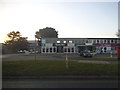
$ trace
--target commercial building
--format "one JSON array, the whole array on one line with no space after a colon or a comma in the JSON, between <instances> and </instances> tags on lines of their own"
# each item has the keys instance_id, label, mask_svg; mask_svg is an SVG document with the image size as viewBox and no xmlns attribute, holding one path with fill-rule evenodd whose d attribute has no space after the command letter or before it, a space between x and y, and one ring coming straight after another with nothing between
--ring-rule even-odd
<instances>
[{"instance_id":1,"label":"commercial building","mask_svg":"<svg viewBox=\"0 0 120 90\"><path fill-rule=\"evenodd\" d=\"M40 47L38 49L39 52L42 53L78 53L85 50L92 52L99 53L117 53L117 49L116 51L118 45L120 45L120 40L117 38L44 38L39 41L39 45Z\"/></svg>"}]
</instances>

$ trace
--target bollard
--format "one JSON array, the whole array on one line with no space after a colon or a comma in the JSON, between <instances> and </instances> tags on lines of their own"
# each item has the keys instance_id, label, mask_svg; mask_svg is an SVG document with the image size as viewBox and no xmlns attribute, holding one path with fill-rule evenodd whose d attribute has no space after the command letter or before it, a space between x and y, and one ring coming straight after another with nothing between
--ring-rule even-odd
<instances>
[{"instance_id":1,"label":"bollard","mask_svg":"<svg viewBox=\"0 0 120 90\"><path fill-rule=\"evenodd\" d=\"M113 56L111 51L110 55L111 53L110 57L112 58Z\"/></svg>"},{"instance_id":2,"label":"bollard","mask_svg":"<svg viewBox=\"0 0 120 90\"><path fill-rule=\"evenodd\" d=\"M68 70L68 56L66 54L66 67Z\"/></svg>"}]
</instances>

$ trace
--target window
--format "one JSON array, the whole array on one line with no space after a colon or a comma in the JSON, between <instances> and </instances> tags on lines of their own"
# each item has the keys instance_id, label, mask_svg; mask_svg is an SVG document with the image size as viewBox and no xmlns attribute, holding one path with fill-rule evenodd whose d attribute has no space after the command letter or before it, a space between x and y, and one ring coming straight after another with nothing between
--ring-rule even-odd
<instances>
[{"instance_id":1,"label":"window","mask_svg":"<svg viewBox=\"0 0 120 90\"><path fill-rule=\"evenodd\" d=\"M86 43L88 43L88 40L86 40Z\"/></svg>"},{"instance_id":2,"label":"window","mask_svg":"<svg viewBox=\"0 0 120 90\"><path fill-rule=\"evenodd\" d=\"M72 52L74 52L74 48L72 48Z\"/></svg>"},{"instance_id":3,"label":"window","mask_svg":"<svg viewBox=\"0 0 120 90\"><path fill-rule=\"evenodd\" d=\"M63 43L66 43L66 41L63 41Z\"/></svg>"},{"instance_id":4,"label":"window","mask_svg":"<svg viewBox=\"0 0 120 90\"><path fill-rule=\"evenodd\" d=\"M52 49L55 51L53 52L56 52L56 48Z\"/></svg>"},{"instance_id":5,"label":"window","mask_svg":"<svg viewBox=\"0 0 120 90\"><path fill-rule=\"evenodd\" d=\"M70 48L68 48L68 52L70 52Z\"/></svg>"},{"instance_id":6,"label":"window","mask_svg":"<svg viewBox=\"0 0 120 90\"><path fill-rule=\"evenodd\" d=\"M57 43L60 43L60 41L57 41Z\"/></svg>"},{"instance_id":7,"label":"window","mask_svg":"<svg viewBox=\"0 0 120 90\"><path fill-rule=\"evenodd\" d=\"M105 43L108 41L104 40L104 44Z\"/></svg>"},{"instance_id":8,"label":"window","mask_svg":"<svg viewBox=\"0 0 120 90\"><path fill-rule=\"evenodd\" d=\"M117 40L115 40L115 43L117 43Z\"/></svg>"},{"instance_id":9,"label":"window","mask_svg":"<svg viewBox=\"0 0 120 90\"><path fill-rule=\"evenodd\" d=\"M69 43L72 43L72 41L69 41Z\"/></svg>"},{"instance_id":10,"label":"window","mask_svg":"<svg viewBox=\"0 0 120 90\"><path fill-rule=\"evenodd\" d=\"M46 52L48 52L48 48L46 48Z\"/></svg>"},{"instance_id":11,"label":"window","mask_svg":"<svg viewBox=\"0 0 120 90\"><path fill-rule=\"evenodd\" d=\"M64 48L64 52L67 52L67 48Z\"/></svg>"},{"instance_id":12,"label":"window","mask_svg":"<svg viewBox=\"0 0 120 90\"><path fill-rule=\"evenodd\" d=\"M97 43L95 41L97 40L93 40L93 43Z\"/></svg>"},{"instance_id":13,"label":"window","mask_svg":"<svg viewBox=\"0 0 120 90\"><path fill-rule=\"evenodd\" d=\"M52 48L50 48L50 52L52 52Z\"/></svg>"},{"instance_id":14,"label":"window","mask_svg":"<svg viewBox=\"0 0 120 90\"><path fill-rule=\"evenodd\" d=\"M111 43L114 43L113 39L112 41L111 39Z\"/></svg>"},{"instance_id":15,"label":"window","mask_svg":"<svg viewBox=\"0 0 120 90\"><path fill-rule=\"evenodd\" d=\"M45 48L43 48L43 52L45 52Z\"/></svg>"},{"instance_id":16,"label":"window","mask_svg":"<svg viewBox=\"0 0 120 90\"><path fill-rule=\"evenodd\" d=\"M97 43L99 43L99 40L97 40Z\"/></svg>"},{"instance_id":17,"label":"window","mask_svg":"<svg viewBox=\"0 0 120 90\"><path fill-rule=\"evenodd\" d=\"M108 43L110 43L110 40L108 40Z\"/></svg>"}]
</instances>

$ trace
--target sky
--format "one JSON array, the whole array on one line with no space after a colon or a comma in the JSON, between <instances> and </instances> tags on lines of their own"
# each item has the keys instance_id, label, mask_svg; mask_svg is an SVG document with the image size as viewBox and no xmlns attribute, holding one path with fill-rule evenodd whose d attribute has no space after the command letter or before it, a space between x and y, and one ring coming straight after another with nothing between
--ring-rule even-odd
<instances>
[{"instance_id":1,"label":"sky","mask_svg":"<svg viewBox=\"0 0 120 90\"><path fill-rule=\"evenodd\" d=\"M118 4L117 0L103 0L104 2L92 0L85 0L84 2L79 0L69 0L71 1L65 0L50 0L52 1L44 0L0 0L0 34L1 32L0 39L0 43L4 41L6 38L6 36L9 32L14 31L20 31L21 35L24 37L28 37L28 40L34 40L34 36L36 31L38 31L43 28L47 27L51 27L58 31L58 37L61 38L116 38L116 34L118 30Z\"/></svg>"}]
</instances>

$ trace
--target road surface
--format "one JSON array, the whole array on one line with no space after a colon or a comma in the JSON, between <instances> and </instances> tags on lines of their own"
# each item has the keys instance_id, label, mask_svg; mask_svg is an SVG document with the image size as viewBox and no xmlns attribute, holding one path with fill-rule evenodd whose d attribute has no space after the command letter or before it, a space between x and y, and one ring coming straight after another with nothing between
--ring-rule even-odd
<instances>
[{"instance_id":1,"label":"road surface","mask_svg":"<svg viewBox=\"0 0 120 90\"><path fill-rule=\"evenodd\" d=\"M26 79L28 80L24 79L23 80L21 79L20 79L16 80L18 79L13 80L9 79L11 80L7 79L9 80L3 80L2 87L3 88L118 88L118 82L114 80L106 80L108 81L102 80L42 80L30 79Z\"/></svg>"}]
</instances>

